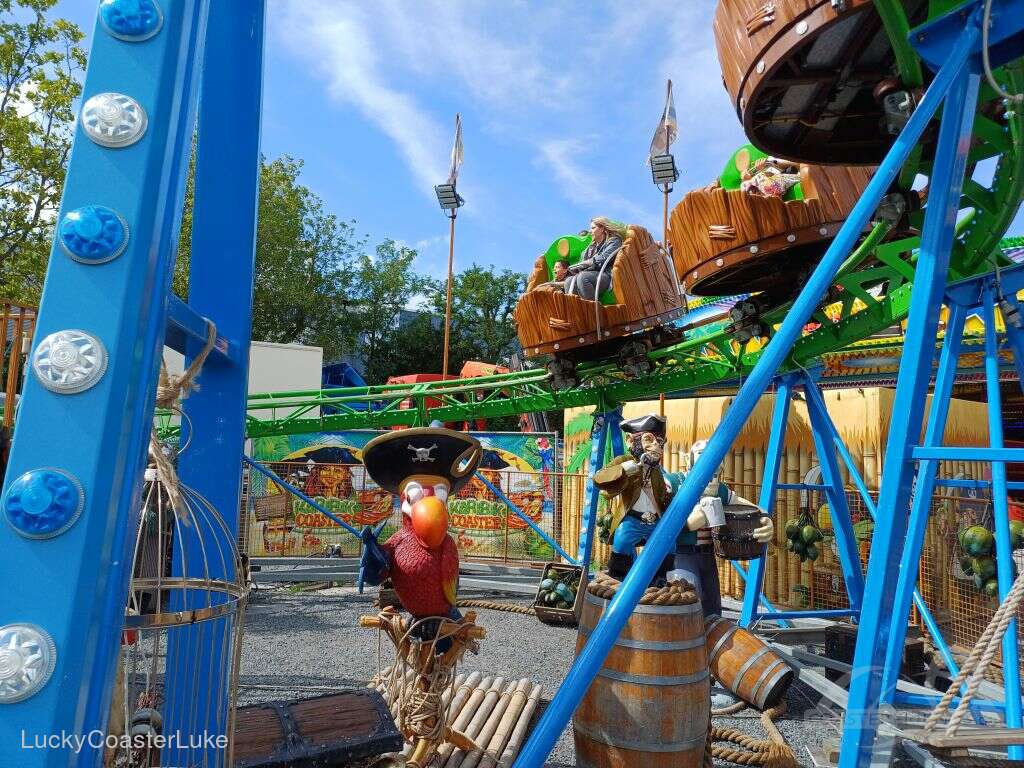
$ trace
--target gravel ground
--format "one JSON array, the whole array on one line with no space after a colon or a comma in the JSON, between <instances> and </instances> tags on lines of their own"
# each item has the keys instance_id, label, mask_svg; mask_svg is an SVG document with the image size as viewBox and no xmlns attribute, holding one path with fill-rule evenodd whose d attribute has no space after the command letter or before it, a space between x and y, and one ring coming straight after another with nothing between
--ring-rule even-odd
<instances>
[{"instance_id":1,"label":"gravel ground","mask_svg":"<svg viewBox=\"0 0 1024 768\"><path fill-rule=\"evenodd\" d=\"M282 589L262 589L248 609L242 654L239 705L314 695L339 688L365 685L378 669L376 632L358 627L358 616L376 613L372 603L375 593L358 594L349 586L298 594ZM574 656L575 629L546 626L531 616L481 609L479 621L489 632L478 656L468 655L460 671L479 670L487 675L499 672L512 679L527 677L543 685L545 705L557 689ZM788 692L788 715L777 724L796 754L801 766L813 766L806 748L838 735L835 716L814 691L797 681ZM757 713L749 710L730 717L715 717L715 725L736 729L759 738L767 738ZM561 768L575 765L571 728L566 728L546 765ZM494 596L466 592L459 597L480 599Z\"/></svg>"}]
</instances>

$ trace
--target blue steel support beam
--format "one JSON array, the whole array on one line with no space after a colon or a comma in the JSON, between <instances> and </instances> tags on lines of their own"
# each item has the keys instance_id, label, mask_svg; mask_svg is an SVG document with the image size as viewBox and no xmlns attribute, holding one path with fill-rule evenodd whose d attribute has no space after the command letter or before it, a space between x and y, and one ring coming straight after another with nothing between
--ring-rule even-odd
<instances>
[{"instance_id":1,"label":"blue steel support beam","mask_svg":"<svg viewBox=\"0 0 1024 768\"><path fill-rule=\"evenodd\" d=\"M759 505L768 515L773 515L775 502L792 394L793 377L785 376L780 378L776 391L769 442L765 457ZM766 555L756 559L749 566L748 575L745 579L743 602L739 622L741 627L749 627L757 618L758 604L763 595L764 567Z\"/></svg>"},{"instance_id":2,"label":"blue steel support beam","mask_svg":"<svg viewBox=\"0 0 1024 768\"><path fill-rule=\"evenodd\" d=\"M600 490L593 482L593 475L603 466L608 436L611 431L620 429L621 411L613 410L602 413L595 413L591 439L591 450L588 474L585 485L585 496L587 503L581 525L576 562L589 572L591 561L600 494Z\"/></svg>"},{"instance_id":3,"label":"blue steel support beam","mask_svg":"<svg viewBox=\"0 0 1024 768\"><path fill-rule=\"evenodd\" d=\"M878 726L877 715L881 686L881 673L890 639L892 605L895 595L900 565L914 567L902 560L914 472L911 450L920 436L956 217L963 181L980 78L969 69L968 58L980 36L977 15L970 18L928 91L946 94L914 282L905 341L892 412L901 415L892 422L886 448L878 512L872 542L861 622L852 666L858 671L851 683L839 761L840 768L865 768L870 764Z\"/></svg>"},{"instance_id":4,"label":"blue steel support beam","mask_svg":"<svg viewBox=\"0 0 1024 768\"><path fill-rule=\"evenodd\" d=\"M919 463L908 525L908 534L905 541L903 563L913 567L900 567L894 599L890 607L891 617L890 637L883 667L880 694L880 702L892 703L901 669L907 623L918 574L916 564L919 560L930 513L935 480L939 467L938 460L926 460ZM955 303L949 307L949 314L924 441L925 446L941 445L946 426L951 395L967 312L963 306Z\"/></svg>"},{"instance_id":5,"label":"blue steel support beam","mask_svg":"<svg viewBox=\"0 0 1024 768\"><path fill-rule=\"evenodd\" d=\"M564 559L571 564L578 564L576 560L566 553L558 543L515 505L505 494L478 471L474 475L481 482L503 503L516 515L522 520L555 551Z\"/></svg>"},{"instance_id":6,"label":"blue steel support beam","mask_svg":"<svg viewBox=\"0 0 1024 768\"><path fill-rule=\"evenodd\" d=\"M758 614L758 618L763 618L767 620L774 620L775 614L779 612L767 598L762 591L759 597L759 602L767 609L767 613ZM738 561L730 561L733 568L745 583L745 585L748 581L748 571L743 568ZM791 626L791 622L784 620L778 622L784 626Z\"/></svg>"},{"instance_id":7,"label":"blue steel support beam","mask_svg":"<svg viewBox=\"0 0 1024 768\"><path fill-rule=\"evenodd\" d=\"M997 577L999 601L1004 602L1015 579L1011 536L1009 525L1006 464L996 460L991 468L993 512L995 527ZM985 358L987 405L990 445L994 448L1003 448L1003 432L1000 389L998 376L999 364L999 352L996 337L994 309L996 298L992 283L987 282L982 305L985 336ZM1022 710L1017 621L1014 617L1008 626L1002 642L1002 655L1004 682L1005 718L1007 728L1018 729L1022 724ZM1008 747L1008 757L1012 760L1024 760L1024 747L1015 745Z\"/></svg>"},{"instance_id":8,"label":"blue steel support beam","mask_svg":"<svg viewBox=\"0 0 1024 768\"><path fill-rule=\"evenodd\" d=\"M952 54L936 77L820 261L753 370L741 387L735 399L696 465L686 477L654 533L638 558L585 646L577 657L558 691L514 764L514 768L540 768L568 722L658 567L671 550L688 514L791 350L844 260L849 254L879 203L917 143L953 81L958 79L968 52L978 34L975 26L973 38Z\"/></svg>"},{"instance_id":9,"label":"blue steel support beam","mask_svg":"<svg viewBox=\"0 0 1024 768\"><path fill-rule=\"evenodd\" d=\"M831 422L824 403L816 384L810 376L805 376L803 384L808 412L820 467L826 490L840 564L851 609L856 613L862 608L864 589L863 574L855 535L835 451L835 442L829 429Z\"/></svg>"},{"instance_id":10,"label":"blue steel support beam","mask_svg":"<svg viewBox=\"0 0 1024 768\"><path fill-rule=\"evenodd\" d=\"M77 121L58 222L79 207L102 205L115 211L128 225L127 245L117 258L96 265L74 261L55 243L52 250L35 333L37 347L52 332L80 328L98 339L109 355L105 371L93 387L76 394L58 394L43 388L32 372L26 376L6 479L8 483L31 470L53 466L77 478L85 499L80 518L64 533L49 539L25 539L10 524L0 524L0 625L31 622L53 637L57 656L54 674L38 693L17 703L0 704L0 765L27 768L97 765L103 754L93 738L80 749L21 749L22 739L53 734L85 735L106 732L140 507L143 469L153 416L154 395L166 321L165 291L170 282L193 124L198 53L205 21L205 3L183 0L165 5L162 29L145 42L124 42L96 24L81 102L106 92L130 96L146 113L148 126L137 142L116 149L99 145L86 135L82 118Z\"/></svg>"},{"instance_id":11,"label":"blue steel support beam","mask_svg":"<svg viewBox=\"0 0 1024 768\"><path fill-rule=\"evenodd\" d=\"M220 514L233 540L237 541L241 484L239 457L244 447L259 178L264 26L264 0L217 0L210 4L199 108L188 304L196 313L210 319L235 352L233 359L210 354L199 376L198 389L183 402L190 431L188 449L178 458L181 481L203 495ZM166 693L165 733L187 733L197 739L227 735L231 720L228 710L235 659L229 646L230 634L242 631L232 620L207 626L197 625L168 635L167 670L189 670L174 681L177 685ZM173 557L176 565L183 562L187 577L236 579L232 563L207 562L202 547L175 540L175 550L191 557ZM162 752L164 765L227 765L227 750L211 750L206 742L188 741ZM189 337L186 346L187 362L200 353L205 341ZM197 535L195 529L182 527L184 538Z\"/></svg>"}]
</instances>

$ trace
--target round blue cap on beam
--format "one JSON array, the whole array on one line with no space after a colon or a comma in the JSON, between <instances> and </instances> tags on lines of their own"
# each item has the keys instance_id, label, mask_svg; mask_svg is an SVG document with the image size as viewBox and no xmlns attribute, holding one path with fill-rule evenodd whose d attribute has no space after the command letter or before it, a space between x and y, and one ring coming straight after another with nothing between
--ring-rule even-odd
<instances>
[{"instance_id":1,"label":"round blue cap on beam","mask_svg":"<svg viewBox=\"0 0 1024 768\"><path fill-rule=\"evenodd\" d=\"M29 538L48 538L57 536L70 528L78 520L84 505L84 492L78 480L60 469L46 468L28 471L13 481L4 495L2 503L8 521L20 534Z\"/></svg>"},{"instance_id":2,"label":"round blue cap on beam","mask_svg":"<svg viewBox=\"0 0 1024 768\"><path fill-rule=\"evenodd\" d=\"M163 17L159 6L155 0L101 0L99 11L101 23L108 33L119 39L130 42L139 42L149 39L158 33L162 25Z\"/></svg>"},{"instance_id":3,"label":"round blue cap on beam","mask_svg":"<svg viewBox=\"0 0 1024 768\"><path fill-rule=\"evenodd\" d=\"M87 264L102 264L115 258L123 252L128 242L128 226L124 219L115 211L105 206L91 205L78 208L67 213L62 218L58 230L60 246L73 260Z\"/></svg>"},{"instance_id":4,"label":"round blue cap on beam","mask_svg":"<svg viewBox=\"0 0 1024 768\"><path fill-rule=\"evenodd\" d=\"M13 704L31 697L44 687L52 675L56 665L57 653L54 641L47 631L36 625L25 622L0 626L0 704Z\"/></svg>"}]
</instances>

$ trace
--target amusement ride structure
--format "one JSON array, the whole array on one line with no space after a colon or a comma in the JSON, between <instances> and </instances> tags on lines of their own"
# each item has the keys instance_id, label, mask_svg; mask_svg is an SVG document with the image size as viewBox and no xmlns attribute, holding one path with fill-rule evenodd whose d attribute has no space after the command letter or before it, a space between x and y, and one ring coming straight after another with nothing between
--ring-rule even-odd
<instances>
[{"instance_id":1,"label":"amusement ride structure","mask_svg":"<svg viewBox=\"0 0 1024 768\"><path fill-rule=\"evenodd\" d=\"M7 474L0 605L1 660L21 674L0 678L0 765L96 765L102 749L88 742L77 752L16 749L18 733L88 733L107 724L124 615L161 351L165 342L201 365L199 388L184 401L180 480L218 511L239 509L242 442L249 437L359 428L429 425L583 406L595 407L590 472L602 465L609 442L621 453L620 403L670 393L698 394L725 386L736 391L734 402L583 648L515 764L522 768L542 765L700 494L762 394L774 387L777 398L761 505L771 512L791 396L802 388L811 416L851 608L843 611L778 612L762 599L760 560L750 567L742 623L817 615L853 616L860 627L840 757L841 768L868 766L885 707L936 705L940 697L906 696L895 685L911 604L929 620L914 584L929 504L939 459L990 460L995 517L1000 601L1013 589L1005 465L1024 456L1002 445L998 381L1004 347L1024 374L1018 290L1024 289L1024 269L1007 262L998 247L1024 194L1024 6L1019 0L820 0L815 2L720 0L715 29L726 86L754 147L732 171L755 179L777 152L800 193L752 199L729 174L687 196L671 215L670 244L658 245L642 228L630 227L629 257L647 277L613 280L619 291L659 291L650 304L615 294L590 303L555 293L522 301L552 307L535 328L519 314L524 353L545 363L521 371L465 379L245 396L250 335L265 4L248 0L103 0L61 210ZM906 328L881 487L867 573L861 573L839 477L839 460L868 497L819 396L818 360L903 322ZM941 441L965 317L982 315L991 449L943 447ZM232 666L186 631L167 645L168 660L193 668L165 696L182 703L225 690ZM966 703L1002 715L1011 757L1024 758L1017 631L1011 620L1003 638L1004 700ZM189 300L169 294L188 157L197 133ZM735 305L723 328L704 335L687 315L686 292L712 296L744 286L756 295ZM566 236L539 260L531 283L542 283L555 258L577 259L587 240ZM588 483L588 502L574 563L591 562L598 492ZM218 573L178 556L175 577L236 580L230 561ZM224 764L227 753L186 746L174 756L185 763ZM187 727L224 735L229 720L221 713ZM942 305L949 307L939 368L934 366ZM929 626L952 671L957 668L936 627ZM934 376L934 395L925 431L926 398ZM996 335L995 308L1005 323L1005 336Z\"/></svg>"}]
</instances>

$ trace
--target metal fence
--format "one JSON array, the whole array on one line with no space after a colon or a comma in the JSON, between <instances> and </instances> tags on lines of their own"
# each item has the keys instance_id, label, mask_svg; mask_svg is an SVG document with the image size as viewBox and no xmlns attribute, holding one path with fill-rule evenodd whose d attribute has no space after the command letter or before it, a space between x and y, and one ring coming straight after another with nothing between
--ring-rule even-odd
<instances>
[{"instance_id":1,"label":"metal fence","mask_svg":"<svg viewBox=\"0 0 1024 768\"><path fill-rule=\"evenodd\" d=\"M248 475L247 501L243 509L246 550L251 557L320 555L330 547L339 547L342 555L358 555L359 541L326 515L254 471ZM551 547L479 479L474 478L449 500L450 529L463 557L514 562L550 561L556 556ZM355 528L385 524L379 538L384 541L402 522L397 500L370 480L362 465L286 462L271 462L266 467L326 509ZM562 501L565 485L582 482L581 477L552 472L528 472L504 469L480 471L518 510L555 541L560 539L564 514Z\"/></svg>"}]
</instances>

